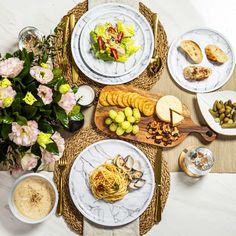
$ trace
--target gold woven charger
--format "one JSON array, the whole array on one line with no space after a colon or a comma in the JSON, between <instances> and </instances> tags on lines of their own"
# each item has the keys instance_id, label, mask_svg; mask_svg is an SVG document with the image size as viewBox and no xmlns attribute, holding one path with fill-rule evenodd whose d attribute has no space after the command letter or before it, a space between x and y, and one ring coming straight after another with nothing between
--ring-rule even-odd
<instances>
[{"instance_id":1,"label":"gold woven charger","mask_svg":"<svg viewBox=\"0 0 236 236\"><path fill-rule=\"evenodd\" d=\"M130 85L135 86L145 90L150 90L153 86L160 78L166 64L167 57L168 51L168 45L167 36L164 29L162 25L159 20L158 28L157 45L157 51L159 56L162 60L162 65L158 73L154 75L150 74L147 69L137 78L130 82L126 84ZM53 60L54 66L57 66L63 69L63 73L65 77L69 82L71 84L73 84L71 72L71 65L72 59L70 46L70 42L69 31L68 36L69 40L66 46L66 54L62 57L61 53L59 53L55 56ZM88 10L88 1L84 1L76 6L68 12L67 16L68 15L73 13L77 22L80 17ZM97 91L101 90L104 85L98 83L91 80L87 77L80 71L78 71L79 75L79 79L76 83L77 85L84 84L89 84ZM143 4L139 2L139 10L145 17L152 26L152 18L153 14L150 9ZM63 44L63 32L60 30L58 30L55 35L54 44L55 48L61 48ZM66 15L61 19L61 21L56 28L60 28L58 29L63 29Z\"/></svg>"},{"instance_id":2,"label":"gold woven charger","mask_svg":"<svg viewBox=\"0 0 236 236\"><path fill-rule=\"evenodd\" d=\"M80 152L90 145L96 142L104 139L108 139L109 137L100 132L97 128L93 127L88 127L80 130L73 136L69 138L66 142L64 155L65 156L61 157L66 159L68 163L64 172L64 177L63 182L64 190L63 194L64 198L63 204L64 208L63 217L70 228L82 236L83 230L83 218L82 214L78 211L73 202L70 196L69 191L69 174L74 161ZM140 234L143 235L147 233L151 229L154 224L154 220L155 200L155 192L152 199L152 200L148 207L145 211L140 218ZM162 210L163 210L167 200L170 187L170 176L167 163L164 159L162 169L161 196L161 206ZM153 168L154 166L157 150L154 146L149 145L135 142L130 142L145 153L151 164ZM54 180L58 187L59 184L59 176L60 172L56 164L54 172Z\"/></svg>"}]
</instances>

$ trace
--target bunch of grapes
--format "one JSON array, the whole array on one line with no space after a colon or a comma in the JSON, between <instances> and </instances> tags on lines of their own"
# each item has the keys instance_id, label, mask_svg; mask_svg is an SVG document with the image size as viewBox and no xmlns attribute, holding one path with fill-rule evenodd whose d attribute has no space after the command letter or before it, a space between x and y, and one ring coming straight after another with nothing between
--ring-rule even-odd
<instances>
[{"instance_id":1,"label":"bunch of grapes","mask_svg":"<svg viewBox=\"0 0 236 236\"><path fill-rule=\"evenodd\" d=\"M119 136L123 135L124 133L128 133L127 134L131 133L135 135L139 132L139 128L138 123L140 121L141 117L140 111L136 108L133 109L129 107L127 107L123 110L125 111L120 111L116 112L115 110L110 110L109 113L109 117L105 119L105 124L109 126L110 131L115 132Z\"/></svg>"}]
</instances>

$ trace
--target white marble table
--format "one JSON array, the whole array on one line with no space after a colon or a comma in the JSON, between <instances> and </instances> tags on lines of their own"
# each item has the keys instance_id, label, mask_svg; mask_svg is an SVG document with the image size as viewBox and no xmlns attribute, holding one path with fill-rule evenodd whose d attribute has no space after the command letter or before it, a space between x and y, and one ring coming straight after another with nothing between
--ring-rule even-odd
<instances>
[{"instance_id":1,"label":"white marble table","mask_svg":"<svg viewBox=\"0 0 236 236\"><path fill-rule=\"evenodd\" d=\"M171 191L161 223L153 228L147 235L176 236L207 236L211 235L218 236L224 235L229 236L236 236L236 175L232 174L211 174L197 181L186 176L182 173L171 173ZM202 26L214 28L226 35L233 45L236 52L236 32L235 28L236 12L236 5L234 0L228 0L224 1L218 0L213 1L209 0L183 0L179 1L169 0L145 0L144 3L160 14L160 18L165 27L170 42L177 36L189 29ZM17 40L18 32L25 26L32 25L38 28L47 34L55 27L61 17L79 1L75 0L42 0L39 2L28 0L0 0L0 52L11 51L17 47ZM0 172L0 235L5 236L12 235L41 236L76 235L68 229L62 218L53 217L45 223L34 226L30 226L17 221L10 213L7 204L7 198L10 187L14 180L7 172ZM44 173L51 177L53 173Z\"/></svg>"}]
</instances>

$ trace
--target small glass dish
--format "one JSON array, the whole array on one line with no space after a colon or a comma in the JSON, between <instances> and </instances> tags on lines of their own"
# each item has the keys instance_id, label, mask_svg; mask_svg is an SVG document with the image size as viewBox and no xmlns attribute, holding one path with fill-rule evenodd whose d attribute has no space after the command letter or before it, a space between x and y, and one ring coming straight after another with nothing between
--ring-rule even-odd
<instances>
[{"instance_id":1,"label":"small glass dish","mask_svg":"<svg viewBox=\"0 0 236 236\"><path fill-rule=\"evenodd\" d=\"M179 165L182 170L188 175L192 177L198 177L203 176L210 172L214 164L215 160L212 151L205 147L198 147L196 148L192 147L188 147L183 150L179 158Z\"/></svg>"},{"instance_id":2,"label":"small glass dish","mask_svg":"<svg viewBox=\"0 0 236 236\"><path fill-rule=\"evenodd\" d=\"M36 50L38 50L36 46L37 44L38 43L42 41L43 34L36 28L32 26L28 26L24 28L20 31L20 32L18 36L18 41L19 49L21 49L21 51L24 47L27 51L33 51L31 52L37 53Z\"/></svg>"},{"instance_id":3,"label":"small glass dish","mask_svg":"<svg viewBox=\"0 0 236 236\"><path fill-rule=\"evenodd\" d=\"M78 104L84 107L88 107L92 105L93 104L96 97L96 95L95 90L90 86L85 84L81 84L83 85L78 86L78 89L76 93L76 99L78 102Z\"/></svg>"}]
</instances>

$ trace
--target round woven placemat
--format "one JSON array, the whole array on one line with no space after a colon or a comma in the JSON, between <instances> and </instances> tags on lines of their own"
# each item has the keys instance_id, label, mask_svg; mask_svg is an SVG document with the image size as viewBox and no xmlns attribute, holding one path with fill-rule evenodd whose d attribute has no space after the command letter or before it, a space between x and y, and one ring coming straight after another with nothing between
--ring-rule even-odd
<instances>
[{"instance_id":1,"label":"round woven placemat","mask_svg":"<svg viewBox=\"0 0 236 236\"><path fill-rule=\"evenodd\" d=\"M70 170L75 159L82 150L93 143L103 139L108 139L109 137L105 135L93 127L88 127L80 130L73 136L66 141L66 146L63 158L65 158L68 163L64 172L64 178L63 182L64 190L63 194L64 198L63 204L64 208L63 216L69 227L77 233L83 235L83 218L82 214L78 211L73 202L70 196L69 191L69 176ZM151 229L154 224L155 195L154 193L151 203L145 211L140 218L140 234L143 235ZM166 161L163 161L162 173L161 192L161 207L163 211L165 204L167 200L170 187L170 176L167 165ZM156 147L141 143L131 142L133 144L146 154L153 168L157 151ZM54 172L54 181L58 186L59 180L59 170L56 164Z\"/></svg>"},{"instance_id":2,"label":"round woven placemat","mask_svg":"<svg viewBox=\"0 0 236 236\"><path fill-rule=\"evenodd\" d=\"M162 73L166 64L168 49L168 45L167 36L163 27L160 21L158 27L157 46L158 56L162 59L162 64L161 68L158 73L153 76L149 73L147 69L137 78L127 84L135 86L145 90L150 90L155 83L159 80ZM72 59L70 47L70 39L68 34L69 41L68 39L69 43L65 46L67 47L66 54L62 57L61 53L58 53L53 59L54 66L59 66L63 71L64 76L68 80L70 84L73 84L72 80L71 69L71 65ZM88 2L84 1L76 6L68 12L67 16L72 13L75 15L76 21L88 10ZM78 71L79 75L79 78L76 84L79 85L88 83L97 91L101 90L104 85L98 83L88 79L81 71ZM145 17L152 26L152 20L153 12L143 4L139 2L139 10ZM63 33L60 29L55 33L54 44L57 49L61 48L63 43ZM66 15L61 20L56 28L63 29L64 22Z\"/></svg>"}]
</instances>

